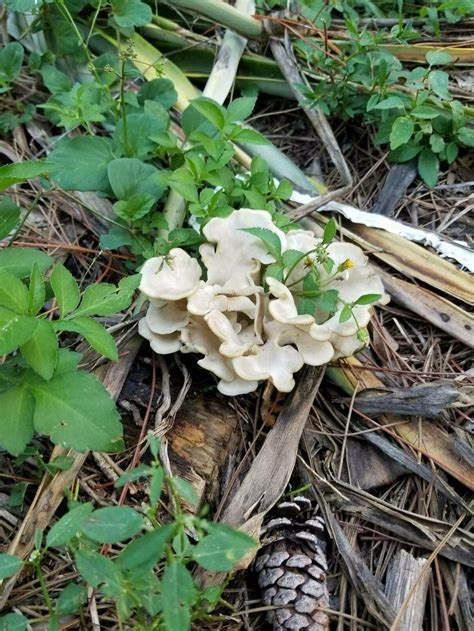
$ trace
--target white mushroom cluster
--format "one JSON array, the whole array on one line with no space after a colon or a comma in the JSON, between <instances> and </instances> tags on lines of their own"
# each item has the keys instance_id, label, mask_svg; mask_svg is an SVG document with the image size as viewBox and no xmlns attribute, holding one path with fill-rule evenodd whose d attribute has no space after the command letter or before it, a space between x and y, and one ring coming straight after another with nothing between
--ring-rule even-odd
<instances>
[{"instance_id":1,"label":"white mushroom cluster","mask_svg":"<svg viewBox=\"0 0 474 631\"><path fill-rule=\"evenodd\" d=\"M340 322L343 305L355 303L360 296L371 294L380 295L379 304L387 301L381 282L368 265L366 258L358 247L345 243L330 243L325 251L334 263L332 272L328 272L314 253L321 244L321 238L306 230L293 230L285 233L275 226L269 212L241 208L225 218L213 218L202 228L206 242L198 248L202 264L181 248L172 249L168 255L147 260L142 269L141 290L150 301L146 315L139 323L139 333L150 341L151 348L158 354L169 354L177 351L200 354L199 365L215 374L219 378L218 389L226 395L244 394L255 390L261 381L270 380L278 391L289 392L295 386L294 375L305 364L315 366L324 364L335 358L352 354L364 345L362 334L370 319L370 304L353 305L350 319ZM336 288L339 298L335 312L328 317L328 313L299 313L295 300L309 265L313 265L325 290ZM285 271L284 282L265 275L268 266L276 262L262 239L246 231L253 228L262 228L272 232L280 241L282 253L295 250L308 255Z\"/></svg>"}]
</instances>

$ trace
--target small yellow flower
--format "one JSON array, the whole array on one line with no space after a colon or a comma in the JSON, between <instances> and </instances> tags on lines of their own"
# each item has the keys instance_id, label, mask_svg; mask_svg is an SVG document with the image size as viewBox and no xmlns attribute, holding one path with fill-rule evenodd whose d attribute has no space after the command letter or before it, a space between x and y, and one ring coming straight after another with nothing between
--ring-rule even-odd
<instances>
[{"instance_id":1,"label":"small yellow flower","mask_svg":"<svg viewBox=\"0 0 474 631\"><path fill-rule=\"evenodd\" d=\"M347 258L340 266L341 270L344 270L351 269L354 265L353 261L349 258Z\"/></svg>"}]
</instances>

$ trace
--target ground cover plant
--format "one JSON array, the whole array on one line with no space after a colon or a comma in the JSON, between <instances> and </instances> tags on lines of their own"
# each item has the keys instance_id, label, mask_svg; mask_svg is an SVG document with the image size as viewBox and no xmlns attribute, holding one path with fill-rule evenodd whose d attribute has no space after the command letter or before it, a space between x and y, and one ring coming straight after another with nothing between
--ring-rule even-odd
<instances>
[{"instance_id":1,"label":"ground cover plant","mask_svg":"<svg viewBox=\"0 0 474 631\"><path fill-rule=\"evenodd\" d=\"M60 628L189 629L286 628L318 619L321 629L350 620L364 628L395 628L400 621L412 629L470 628L466 569L474 565L468 531L470 470L469 420L462 408L473 401L468 382L472 287L463 266L469 264L468 190L474 142L472 96L472 47L465 36L474 18L471 2L316 1L198 2L191 0L151 3L140 0L6 0L0 10L0 379L0 533L0 629ZM306 557L325 571L305 578L325 582L323 606L296 589L296 610L281 609L279 585L266 555L251 565L264 532L266 545L289 546L293 563L296 520L272 537L271 507L284 495L281 511L291 523L295 506L309 506L301 492L314 496L324 519L305 516L308 527L328 531ZM390 591L392 566L401 551L424 564L418 618L405 619L416 586L408 580L395 599ZM390 207L402 230L384 239L386 225L344 220L337 213L374 204ZM434 234L450 252L451 262L411 242L410 228L421 229L422 241L436 248ZM435 381L439 400L418 390L427 381ZM257 566L263 593L251 573Z\"/></svg>"}]
</instances>

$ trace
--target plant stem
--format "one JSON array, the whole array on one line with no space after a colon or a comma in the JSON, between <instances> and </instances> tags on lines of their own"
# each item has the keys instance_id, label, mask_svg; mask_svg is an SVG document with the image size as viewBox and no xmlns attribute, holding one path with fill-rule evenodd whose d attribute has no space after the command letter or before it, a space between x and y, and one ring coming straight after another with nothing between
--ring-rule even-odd
<instances>
[{"instance_id":1,"label":"plant stem","mask_svg":"<svg viewBox=\"0 0 474 631\"><path fill-rule=\"evenodd\" d=\"M9 241L7 247L11 247L18 236L29 216L36 206L40 197L41 197L43 191L38 191L35 196L33 200L27 210L24 216L15 230Z\"/></svg>"},{"instance_id":2,"label":"plant stem","mask_svg":"<svg viewBox=\"0 0 474 631\"><path fill-rule=\"evenodd\" d=\"M126 110L125 103L125 69L126 59L124 58L121 63L121 75L120 79L121 83L120 90L121 111L122 117L124 142L125 150L127 157L132 157L132 151L129 142L127 120Z\"/></svg>"},{"instance_id":3,"label":"plant stem","mask_svg":"<svg viewBox=\"0 0 474 631\"><path fill-rule=\"evenodd\" d=\"M233 30L247 37L260 37L263 32L263 23L255 18L245 15L233 7L219 0L173 0L173 6L177 6L181 8L188 9L201 15L209 18L216 22Z\"/></svg>"},{"instance_id":4,"label":"plant stem","mask_svg":"<svg viewBox=\"0 0 474 631\"><path fill-rule=\"evenodd\" d=\"M42 555L38 553L38 556L33 563L36 574L38 578L43 595L45 602L47 606L50 617L54 617L55 611L54 606L49 593L43 572L41 567Z\"/></svg>"}]
</instances>

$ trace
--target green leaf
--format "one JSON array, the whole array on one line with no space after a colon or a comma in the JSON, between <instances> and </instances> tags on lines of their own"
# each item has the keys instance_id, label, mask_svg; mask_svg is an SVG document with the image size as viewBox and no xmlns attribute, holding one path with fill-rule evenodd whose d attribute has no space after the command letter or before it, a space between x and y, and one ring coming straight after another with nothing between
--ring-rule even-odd
<instances>
[{"instance_id":1,"label":"green leaf","mask_svg":"<svg viewBox=\"0 0 474 631\"><path fill-rule=\"evenodd\" d=\"M161 495L163 486L164 478L164 472L161 467L154 469L150 479L149 493L150 503L153 506L157 506L159 500Z\"/></svg>"},{"instance_id":2,"label":"green leaf","mask_svg":"<svg viewBox=\"0 0 474 631\"><path fill-rule=\"evenodd\" d=\"M169 124L169 116L165 109L161 108L159 114L156 110L157 106L154 114L143 112L145 113L129 114L127 117L127 132L128 146L125 141L124 129L122 120L117 124L114 136L115 143L121 152L128 155L127 150L130 149L132 153L131 157L142 159L147 158L156 148L156 142L151 138L158 136L166 130Z\"/></svg>"},{"instance_id":3,"label":"green leaf","mask_svg":"<svg viewBox=\"0 0 474 631\"><path fill-rule=\"evenodd\" d=\"M395 119L390 134L390 146L392 150L408 142L413 134L414 130L414 125L412 119L406 116L402 116Z\"/></svg>"},{"instance_id":4,"label":"green leaf","mask_svg":"<svg viewBox=\"0 0 474 631\"><path fill-rule=\"evenodd\" d=\"M325 244L329 244L334 238L336 234L337 230L337 225L336 221L332 218L331 218L326 225L324 230L323 239L323 243Z\"/></svg>"},{"instance_id":5,"label":"green leaf","mask_svg":"<svg viewBox=\"0 0 474 631\"><path fill-rule=\"evenodd\" d=\"M8 309L0 307L0 355L9 354L28 341L35 331L37 324L36 319L28 316L19 315Z\"/></svg>"},{"instance_id":6,"label":"green leaf","mask_svg":"<svg viewBox=\"0 0 474 631\"><path fill-rule=\"evenodd\" d=\"M64 265L60 264L54 268L50 278L50 282L56 299L61 317L63 317L73 311L79 303L80 299L80 292L78 284L69 270L66 269Z\"/></svg>"},{"instance_id":7,"label":"green leaf","mask_svg":"<svg viewBox=\"0 0 474 631\"><path fill-rule=\"evenodd\" d=\"M94 588L98 588L105 594L110 597L116 597L121 594L123 587L123 578L121 573L112 560L91 550L82 549L75 552L75 564L79 573L86 582Z\"/></svg>"},{"instance_id":8,"label":"green leaf","mask_svg":"<svg viewBox=\"0 0 474 631\"><path fill-rule=\"evenodd\" d=\"M459 149L458 145L454 142L452 141L447 145L446 152L446 158L449 164L451 164L457 157Z\"/></svg>"},{"instance_id":9,"label":"green leaf","mask_svg":"<svg viewBox=\"0 0 474 631\"><path fill-rule=\"evenodd\" d=\"M426 55L426 60L430 66L437 65L445 65L451 62L451 56L448 52L441 50L436 51L429 51Z\"/></svg>"},{"instance_id":10,"label":"green leaf","mask_svg":"<svg viewBox=\"0 0 474 631\"><path fill-rule=\"evenodd\" d=\"M283 251L282 258L282 263L285 268L290 268L296 265L305 258L306 254L300 251L296 250L290 250Z\"/></svg>"},{"instance_id":11,"label":"green leaf","mask_svg":"<svg viewBox=\"0 0 474 631\"><path fill-rule=\"evenodd\" d=\"M456 137L462 144L468 147L474 147L474 129L467 127L462 127L457 130Z\"/></svg>"},{"instance_id":12,"label":"green leaf","mask_svg":"<svg viewBox=\"0 0 474 631\"><path fill-rule=\"evenodd\" d=\"M0 201L0 239L5 239L15 227L19 221L20 217L20 209L13 201L10 197L5 196Z\"/></svg>"},{"instance_id":13,"label":"green leaf","mask_svg":"<svg viewBox=\"0 0 474 631\"><path fill-rule=\"evenodd\" d=\"M130 304L134 289L123 286L117 287L111 284L101 283L102 284L91 285L87 287L83 294L82 300L80 305L74 314L75 318L79 316L88 315L94 315L101 316L114 314L127 308Z\"/></svg>"},{"instance_id":14,"label":"green leaf","mask_svg":"<svg viewBox=\"0 0 474 631\"><path fill-rule=\"evenodd\" d=\"M118 567L123 571L135 569L139 567L152 568L158 563L162 556L166 542L170 540L173 536L175 531L175 527L172 523L158 528L140 537L126 546L121 552L116 561Z\"/></svg>"},{"instance_id":15,"label":"green leaf","mask_svg":"<svg viewBox=\"0 0 474 631\"><path fill-rule=\"evenodd\" d=\"M254 144L269 144L269 140L264 136L258 132L252 129L242 128L232 135L232 139L239 143Z\"/></svg>"},{"instance_id":16,"label":"green leaf","mask_svg":"<svg viewBox=\"0 0 474 631\"><path fill-rule=\"evenodd\" d=\"M22 453L32 438L34 433L33 423L34 401L33 396L21 385L18 386L0 394L0 408L2 412L0 423L0 445L11 454L16 456Z\"/></svg>"},{"instance_id":17,"label":"green leaf","mask_svg":"<svg viewBox=\"0 0 474 631\"><path fill-rule=\"evenodd\" d=\"M361 296L356 300L354 304L357 305L368 305L373 303L376 302L382 298L383 297L379 294L366 294Z\"/></svg>"},{"instance_id":18,"label":"green leaf","mask_svg":"<svg viewBox=\"0 0 474 631\"><path fill-rule=\"evenodd\" d=\"M113 506L99 509L93 512L82 525L82 531L90 538L99 543L118 543L130 538L142 530L144 525L143 517L133 509L127 506Z\"/></svg>"},{"instance_id":19,"label":"green leaf","mask_svg":"<svg viewBox=\"0 0 474 631\"><path fill-rule=\"evenodd\" d=\"M54 170L51 176L54 181L65 190L109 192L109 181L107 173L107 167L109 162L114 159L113 150L113 143L111 139L97 136L80 135L73 138L62 140L49 156L49 162Z\"/></svg>"},{"instance_id":20,"label":"green leaf","mask_svg":"<svg viewBox=\"0 0 474 631\"><path fill-rule=\"evenodd\" d=\"M389 153L389 157L390 161L395 162L404 162L408 161L412 159L422 151L423 147L411 141L411 142L401 146L394 150Z\"/></svg>"},{"instance_id":21,"label":"green leaf","mask_svg":"<svg viewBox=\"0 0 474 631\"><path fill-rule=\"evenodd\" d=\"M415 107L412 111L411 109L410 115L416 118L421 119L434 119L440 115L440 111L433 107L425 105Z\"/></svg>"},{"instance_id":22,"label":"green leaf","mask_svg":"<svg viewBox=\"0 0 474 631\"><path fill-rule=\"evenodd\" d=\"M209 121L219 129L222 130L225 125L225 111L223 107L210 98L204 97L199 97L191 101L191 106Z\"/></svg>"},{"instance_id":23,"label":"green leaf","mask_svg":"<svg viewBox=\"0 0 474 631\"><path fill-rule=\"evenodd\" d=\"M12 42L0 48L0 83L4 82L8 83L14 80L20 72L24 56L24 50L22 45L17 42Z\"/></svg>"},{"instance_id":24,"label":"green leaf","mask_svg":"<svg viewBox=\"0 0 474 631\"><path fill-rule=\"evenodd\" d=\"M206 570L213 571L222 571L226 572L232 569L234 564L258 544L254 540L244 533L233 529L223 524L213 524L209 526L209 535L200 540L193 550L193 559Z\"/></svg>"},{"instance_id":25,"label":"green leaf","mask_svg":"<svg viewBox=\"0 0 474 631\"><path fill-rule=\"evenodd\" d=\"M127 221L136 221L148 215L157 200L152 196L147 194L136 194L125 200L121 200L112 205L117 216Z\"/></svg>"},{"instance_id":26,"label":"green leaf","mask_svg":"<svg viewBox=\"0 0 474 631\"><path fill-rule=\"evenodd\" d=\"M159 171L153 166L134 158L122 158L111 161L108 167L108 176L113 192L117 199L122 200L126 200L137 194L145 194L150 195L156 198L160 197L164 189L164 185L159 181Z\"/></svg>"},{"instance_id":27,"label":"green leaf","mask_svg":"<svg viewBox=\"0 0 474 631\"><path fill-rule=\"evenodd\" d=\"M314 298L303 297L298 301L297 306L297 313L300 315L306 315L304 314L314 315L316 308L316 299Z\"/></svg>"},{"instance_id":28,"label":"green leaf","mask_svg":"<svg viewBox=\"0 0 474 631\"><path fill-rule=\"evenodd\" d=\"M274 263L267 266L265 270L265 274L264 278L266 283L268 278L274 278L281 282L283 281L284 277L284 268L281 263Z\"/></svg>"},{"instance_id":29,"label":"green leaf","mask_svg":"<svg viewBox=\"0 0 474 631\"><path fill-rule=\"evenodd\" d=\"M102 234L100 237L100 245L101 249L108 250L113 250L126 245L132 245L133 241L133 237L129 231L123 228L118 226L114 226L107 234Z\"/></svg>"},{"instance_id":30,"label":"green leaf","mask_svg":"<svg viewBox=\"0 0 474 631\"><path fill-rule=\"evenodd\" d=\"M266 247L268 251L277 261L281 261L281 243L280 239L277 234L270 230L266 228L256 227L250 227L252 228L242 229L242 230L256 237L262 241Z\"/></svg>"},{"instance_id":31,"label":"green leaf","mask_svg":"<svg viewBox=\"0 0 474 631\"><path fill-rule=\"evenodd\" d=\"M248 118L251 114L254 109L256 101L256 97L242 97L234 99L228 106L225 118L226 123L239 122L244 120Z\"/></svg>"},{"instance_id":32,"label":"green leaf","mask_svg":"<svg viewBox=\"0 0 474 631\"><path fill-rule=\"evenodd\" d=\"M0 617L0 631L25 631L28 627L28 621L22 614L18 613L10 613Z\"/></svg>"},{"instance_id":33,"label":"green leaf","mask_svg":"<svg viewBox=\"0 0 474 631\"><path fill-rule=\"evenodd\" d=\"M122 427L115 406L106 389L93 374L77 371L55 374L50 382L30 380L29 387L35 398L36 402L34 417L34 424L36 431L50 436L53 443L73 448L80 452L89 449L97 451L116 451L122 447Z\"/></svg>"},{"instance_id":34,"label":"green leaf","mask_svg":"<svg viewBox=\"0 0 474 631\"><path fill-rule=\"evenodd\" d=\"M449 92L449 76L446 72L439 70L434 70L429 73L428 78L429 85L432 91L438 96L442 99L446 100L450 100L452 98Z\"/></svg>"},{"instance_id":35,"label":"green leaf","mask_svg":"<svg viewBox=\"0 0 474 631\"><path fill-rule=\"evenodd\" d=\"M87 316L83 316L67 320L56 321L54 324L55 330L74 332L78 333L85 338L92 348L105 357L113 361L118 361L118 354L115 342L113 337L105 328L101 323Z\"/></svg>"},{"instance_id":36,"label":"green leaf","mask_svg":"<svg viewBox=\"0 0 474 631\"><path fill-rule=\"evenodd\" d=\"M389 96L389 97L379 102L374 106L370 109L379 110L402 109L404 109L405 105L403 101L400 97L396 96Z\"/></svg>"},{"instance_id":37,"label":"green leaf","mask_svg":"<svg viewBox=\"0 0 474 631\"><path fill-rule=\"evenodd\" d=\"M4 553L0 553L0 580L7 578L13 575L21 568L22 564L22 560L16 556Z\"/></svg>"},{"instance_id":38,"label":"green leaf","mask_svg":"<svg viewBox=\"0 0 474 631\"><path fill-rule=\"evenodd\" d=\"M46 291L43 275L37 263L34 263L31 273L28 294L28 315L35 315L40 311L43 306L45 301Z\"/></svg>"},{"instance_id":39,"label":"green leaf","mask_svg":"<svg viewBox=\"0 0 474 631\"><path fill-rule=\"evenodd\" d=\"M57 602L57 609L59 614L72 614L78 611L82 605L84 605L87 601L87 591L85 586L74 583L68 583L61 592Z\"/></svg>"},{"instance_id":40,"label":"green leaf","mask_svg":"<svg viewBox=\"0 0 474 631\"><path fill-rule=\"evenodd\" d=\"M341 311L339 319L339 323L342 323L350 319L352 315L352 310L350 306L349 305L345 305Z\"/></svg>"},{"instance_id":41,"label":"green leaf","mask_svg":"<svg viewBox=\"0 0 474 631\"><path fill-rule=\"evenodd\" d=\"M69 78L52 64L48 64L41 67L39 71L42 77L44 84L49 91L54 94L60 92L67 92L71 90L73 86Z\"/></svg>"},{"instance_id":42,"label":"green leaf","mask_svg":"<svg viewBox=\"0 0 474 631\"><path fill-rule=\"evenodd\" d=\"M161 598L165 627L167 631L188 631L190 627L191 616L190 615L190 607L194 599L195 589L192 577L188 570L178 560L174 560L165 567L161 583Z\"/></svg>"},{"instance_id":43,"label":"green leaf","mask_svg":"<svg viewBox=\"0 0 474 631\"><path fill-rule=\"evenodd\" d=\"M136 27L143 26L151 22L153 15L151 8L146 4L138 0L112 0L112 13L116 23L122 28L126 29Z\"/></svg>"},{"instance_id":44,"label":"green leaf","mask_svg":"<svg viewBox=\"0 0 474 631\"><path fill-rule=\"evenodd\" d=\"M115 488L123 488L127 484L134 481L151 476L152 470L151 466L145 465L141 465L129 471L123 472L118 478L115 483Z\"/></svg>"},{"instance_id":45,"label":"green leaf","mask_svg":"<svg viewBox=\"0 0 474 631\"><path fill-rule=\"evenodd\" d=\"M172 483L176 491L180 497L192 506L197 506L198 502L198 497L196 492L194 488L191 483L184 479L180 477L172 477Z\"/></svg>"},{"instance_id":46,"label":"green leaf","mask_svg":"<svg viewBox=\"0 0 474 631\"><path fill-rule=\"evenodd\" d=\"M51 169L51 164L39 160L37 161L29 161L4 165L5 166L0 166L0 191L3 191L11 186L33 178L41 175L45 175L49 173Z\"/></svg>"},{"instance_id":47,"label":"green leaf","mask_svg":"<svg viewBox=\"0 0 474 631\"><path fill-rule=\"evenodd\" d=\"M46 542L48 547L64 547L75 537L82 532L82 526L92 513L93 509L93 505L89 502L79 505L66 513L52 526L47 535Z\"/></svg>"},{"instance_id":48,"label":"green leaf","mask_svg":"<svg viewBox=\"0 0 474 631\"><path fill-rule=\"evenodd\" d=\"M58 341L52 323L44 319L38 319L35 331L28 341L21 347L21 352L24 358L35 372L48 382L53 375L58 361Z\"/></svg>"},{"instance_id":49,"label":"green leaf","mask_svg":"<svg viewBox=\"0 0 474 631\"><path fill-rule=\"evenodd\" d=\"M138 94L138 100L140 104L144 105L147 100L155 101L161 104L165 109L169 109L177 102L178 95L171 80L160 78L156 78L146 82L140 87Z\"/></svg>"},{"instance_id":50,"label":"green leaf","mask_svg":"<svg viewBox=\"0 0 474 631\"><path fill-rule=\"evenodd\" d=\"M12 310L19 314L26 314L28 309L28 291L25 285L17 277L6 271L0 271L0 306L2 306Z\"/></svg>"},{"instance_id":51,"label":"green leaf","mask_svg":"<svg viewBox=\"0 0 474 631\"><path fill-rule=\"evenodd\" d=\"M436 134L432 134L430 137L430 144L431 148L434 153L440 153L445 147L445 142L441 135Z\"/></svg>"},{"instance_id":52,"label":"green leaf","mask_svg":"<svg viewBox=\"0 0 474 631\"><path fill-rule=\"evenodd\" d=\"M46 254L38 250L25 247L10 247L0 251L0 270L8 272L19 278L23 278L30 275L33 267L36 264L42 272L46 271L53 263L53 259Z\"/></svg>"},{"instance_id":53,"label":"green leaf","mask_svg":"<svg viewBox=\"0 0 474 631\"><path fill-rule=\"evenodd\" d=\"M334 289L330 289L319 294L315 299L315 307L327 313L333 313L337 310L338 296L338 291Z\"/></svg>"},{"instance_id":54,"label":"green leaf","mask_svg":"<svg viewBox=\"0 0 474 631\"><path fill-rule=\"evenodd\" d=\"M439 162L438 158L431 149L425 149L419 154L417 166L419 174L427 186L431 188L435 186L439 175Z\"/></svg>"}]
</instances>

